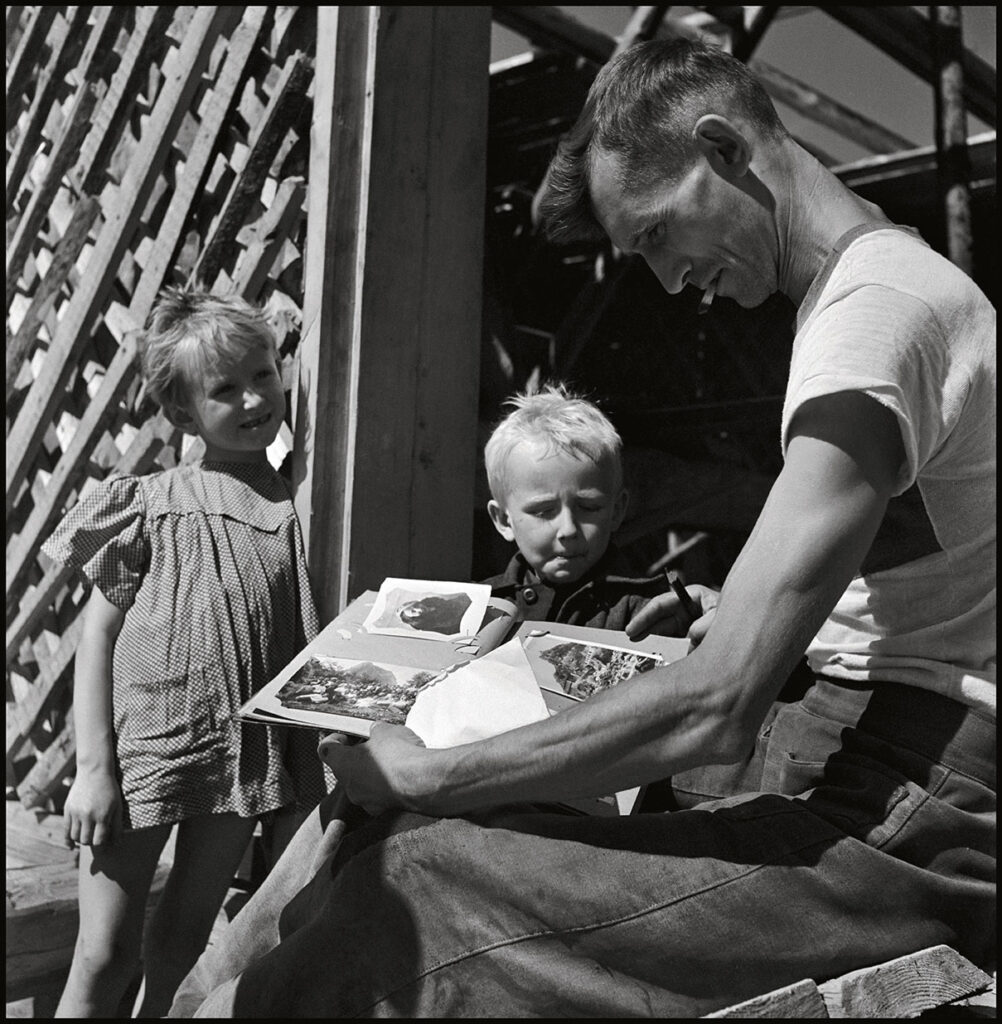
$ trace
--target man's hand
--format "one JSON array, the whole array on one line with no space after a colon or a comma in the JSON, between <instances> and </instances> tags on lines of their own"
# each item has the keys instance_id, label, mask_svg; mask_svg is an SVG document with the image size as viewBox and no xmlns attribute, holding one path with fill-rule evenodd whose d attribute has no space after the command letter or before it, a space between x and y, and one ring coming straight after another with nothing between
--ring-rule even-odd
<instances>
[{"instance_id":1,"label":"man's hand","mask_svg":"<svg viewBox=\"0 0 1002 1024\"><path fill-rule=\"evenodd\" d=\"M71 847L76 844L98 846L113 843L121 833L123 808L120 788L114 776L104 771L89 772L79 770L67 796L64 811L66 843Z\"/></svg>"},{"instance_id":2,"label":"man's hand","mask_svg":"<svg viewBox=\"0 0 1002 1024\"><path fill-rule=\"evenodd\" d=\"M693 622L682 607L678 597L673 593L666 593L653 598L624 628L631 640L639 640L650 634L680 637L687 636L693 648L702 641L712 621L719 598L719 593L713 589L697 584L685 586L686 591L699 607L700 616Z\"/></svg>"},{"instance_id":3,"label":"man's hand","mask_svg":"<svg viewBox=\"0 0 1002 1024\"><path fill-rule=\"evenodd\" d=\"M351 743L341 734L332 734L319 741L318 754L330 768L351 801L373 815L392 808L420 810L410 802L411 793L404 783L413 783L428 756L422 741L412 730L402 726L375 723L368 741Z\"/></svg>"}]
</instances>

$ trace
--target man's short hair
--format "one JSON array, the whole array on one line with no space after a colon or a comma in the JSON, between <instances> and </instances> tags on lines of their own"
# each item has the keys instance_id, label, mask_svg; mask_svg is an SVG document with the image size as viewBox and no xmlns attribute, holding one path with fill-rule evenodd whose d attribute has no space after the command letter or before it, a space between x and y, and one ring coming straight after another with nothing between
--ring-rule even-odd
<instances>
[{"instance_id":1,"label":"man's short hair","mask_svg":"<svg viewBox=\"0 0 1002 1024\"><path fill-rule=\"evenodd\" d=\"M612 422L592 402L572 392L564 384L550 384L537 391L515 395L504 403L512 410L495 428L485 446L484 457L489 486L493 498L503 506L508 489L507 468L508 458L514 448L523 443L542 443L550 451L562 451L578 458L586 458L597 464L606 458L610 459L616 475L616 489L622 486L621 452L623 443Z\"/></svg>"},{"instance_id":2,"label":"man's short hair","mask_svg":"<svg viewBox=\"0 0 1002 1024\"><path fill-rule=\"evenodd\" d=\"M627 194L648 186L660 178L668 182L679 179L689 168L697 156L691 137L693 126L704 113L740 114L767 139L780 140L788 136L766 91L743 62L715 46L684 39L639 42L605 65L594 81L576 123L561 141L547 173L538 209L548 238L555 242L586 241L605 237L594 213L590 195L590 174L594 158L600 154L617 155L622 173L622 187Z\"/></svg>"}]
</instances>

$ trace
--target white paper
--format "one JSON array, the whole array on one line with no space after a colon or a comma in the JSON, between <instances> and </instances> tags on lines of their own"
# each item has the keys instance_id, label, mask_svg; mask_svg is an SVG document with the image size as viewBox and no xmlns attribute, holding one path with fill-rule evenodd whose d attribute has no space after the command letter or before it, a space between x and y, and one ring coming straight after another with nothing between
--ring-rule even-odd
<instances>
[{"instance_id":1,"label":"white paper","mask_svg":"<svg viewBox=\"0 0 1002 1024\"><path fill-rule=\"evenodd\" d=\"M419 736L429 748L445 748L484 739L549 717L549 713L522 647L521 641L516 638L480 657L450 670L443 678L419 692L404 723Z\"/></svg>"}]
</instances>

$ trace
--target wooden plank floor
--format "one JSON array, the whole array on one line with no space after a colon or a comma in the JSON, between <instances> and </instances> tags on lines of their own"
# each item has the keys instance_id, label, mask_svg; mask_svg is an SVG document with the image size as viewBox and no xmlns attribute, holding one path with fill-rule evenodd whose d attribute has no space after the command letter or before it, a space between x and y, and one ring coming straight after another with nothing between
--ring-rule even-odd
<instances>
[{"instance_id":1,"label":"wooden plank floor","mask_svg":"<svg viewBox=\"0 0 1002 1024\"><path fill-rule=\"evenodd\" d=\"M66 979L78 927L77 888L78 854L64 845L62 816L27 810L17 800L6 800L6 909L5 998L7 1019L46 1017L51 1018ZM212 943L249 896L236 886L229 893L209 939ZM154 882L146 913L151 913L165 881L173 859L173 836L165 849Z\"/></svg>"}]
</instances>

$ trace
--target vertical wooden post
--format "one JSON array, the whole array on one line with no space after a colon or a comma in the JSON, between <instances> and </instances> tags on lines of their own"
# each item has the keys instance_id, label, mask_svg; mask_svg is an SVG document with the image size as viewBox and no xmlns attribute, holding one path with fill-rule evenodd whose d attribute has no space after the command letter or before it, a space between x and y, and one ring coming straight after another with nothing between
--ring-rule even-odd
<instances>
[{"instance_id":1,"label":"vertical wooden post","mask_svg":"<svg viewBox=\"0 0 1002 1024\"><path fill-rule=\"evenodd\" d=\"M937 74L936 97L936 136L939 190L945 220L947 253L951 261L969 274L973 272L970 200L970 163L967 148L967 125L963 89L963 49L960 6L936 6L929 9Z\"/></svg>"},{"instance_id":2,"label":"vertical wooden post","mask_svg":"<svg viewBox=\"0 0 1002 1024\"><path fill-rule=\"evenodd\" d=\"M487 7L318 6L317 58L309 188L303 335L296 400L294 474L296 498L322 618L327 621L353 597L390 575L466 579L471 571L473 486L477 459L478 392L491 9Z\"/></svg>"}]
</instances>

